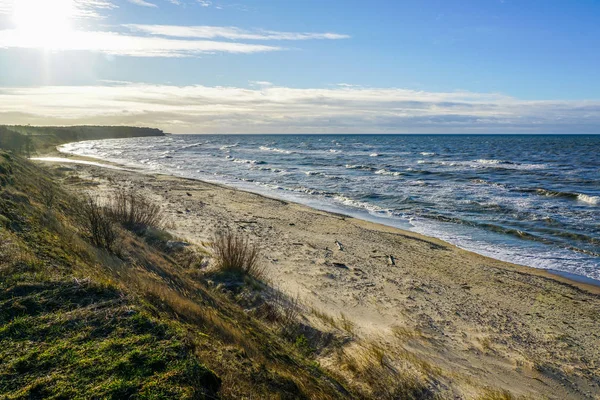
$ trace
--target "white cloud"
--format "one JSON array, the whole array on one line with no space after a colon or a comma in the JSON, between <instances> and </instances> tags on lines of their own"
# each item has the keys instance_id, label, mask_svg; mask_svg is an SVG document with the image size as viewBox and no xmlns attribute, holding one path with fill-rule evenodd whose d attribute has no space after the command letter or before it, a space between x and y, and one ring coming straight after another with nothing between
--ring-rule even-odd
<instances>
[{"instance_id":1,"label":"white cloud","mask_svg":"<svg viewBox=\"0 0 600 400\"><path fill-rule=\"evenodd\" d=\"M147 33L153 35L184 38L201 38L206 39L221 38L233 40L304 40L325 39L334 40L351 38L347 35L334 33L281 32L280 31L260 30L247 30L234 27L204 26L190 26L158 25L128 24L123 26L125 26L132 30Z\"/></svg>"},{"instance_id":2,"label":"white cloud","mask_svg":"<svg viewBox=\"0 0 600 400\"><path fill-rule=\"evenodd\" d=\"M273 83L272 83L268 81L251 81L249 82L250 86L254 86L265 87L273 86Z\"/></svg>"},{"instance_id":3,"label":"white cloud","mask_svg":"<svg viewBox=\"0 0 600 400\"><path fill-rule=\"evenodd\" d=\"M59 37L51 32L44 32L38 35L24 35L15 30L0 30L0 48L29 48L33 49L40 48L63 51L88 51L99 52L112 55L146 57L184 57L207 53L232 53L245 54L276 51L283 49L279 47L253 44L201 40L180 40L164 38L126 35L113 32L87 31L67 32Z\"/></svg>"},{"instance_id":4,"label":"white cloud","mask_svg":"<svg viewBox=\"0 0 600 400\"><path fill-rule=\"evenodd\" d=\"M131 3L141 6L146 7L157 8L158 6L156 4L148 2L144 0L126 0L129 1Z\"/></svg>"},{"instance_id":5,"label":"white cloud","mask_svg":"<svg viewBox=\"0 0 600 400\"><path fill-rule=\"evenodd\" d=\"M208 7L212 5L212 2L207 0L197 0L198 3L203 7Z\"/></svg>"},{"instance_id":6,"label":"white cloud","mask_svg":"<svg viewBox=\"0 0 600 400\"><path fill-rule=\"evenodd\" d=\"M0 120L9 124L129 124L158 127L173 133L373 133L381 132L436 133L509 133L517 132L563 133L590 133L600 131L600 101L524 101L503 95L462 92L441 93L394 89L344 87L325 89L299 89L271 86L246 89L233 87L177 86L124 83L113 83L100 86L61 86L26 88L0 88Z\"/></svg>"}]
</instances>

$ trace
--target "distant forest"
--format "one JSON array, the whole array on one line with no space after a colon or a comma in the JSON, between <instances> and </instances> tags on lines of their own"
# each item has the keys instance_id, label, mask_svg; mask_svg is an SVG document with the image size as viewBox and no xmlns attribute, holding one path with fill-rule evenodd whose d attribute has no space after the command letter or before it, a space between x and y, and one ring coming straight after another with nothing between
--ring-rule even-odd
<instances>
[{"instance_id":1,"label":"distant forest","mask_svg":"<svg viewBox=\"0 0 600 400\"><path fill-rule=\"evenodd\" d=\"M38 151L48 149L54 146L65 143L86 140L139 137L152 136L165 136L164 132L158 129L150 128L119 126L87 126L53 127L17 126L0 126L0 148L11 150L20 154L30 155Z\"/></svg>"}]
</instances>

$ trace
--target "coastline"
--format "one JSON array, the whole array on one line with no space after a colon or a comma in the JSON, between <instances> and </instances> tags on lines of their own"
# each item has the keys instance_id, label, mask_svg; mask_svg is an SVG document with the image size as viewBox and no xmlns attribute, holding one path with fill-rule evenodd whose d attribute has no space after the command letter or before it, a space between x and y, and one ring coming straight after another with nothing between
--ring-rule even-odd
<instances>
[{"instance_id":1,"label":"coastline","mask_svg":"<svg viewBox=\"0 0 600 400\"><path fill-rule=\"evenodd\" d=\"M283 201L293 203L300 206L315 210L358 220L398 230L403 233L419 236L426 239L436 240L445 244L470 253L522 269L526 273L543 276L587 291L594 294L600 294L600 280L569 272L552 269L537 268L499 259L485 255L471 249L466 249L447 241L401 227L401 224L386 223L386 218L374 216L369 217L355 213L345 213L344 210L303 204L293 200L281 199L259 191L248 190L231 186L221 183L208 181L198 178L189 178L151 171L133 167L96 157L75 155L62 152L57 148L52 151L31 159L32 161L77 164L133 172L153 176L164 176L216 186L225 189L235 190L252 194L276 201Z\"/></svg>"},{"instance_id":2,"label":"coastline","mask_svg":"<svg viewBox=\"0 0 600 400\"><path fill-rule=\"evenodd\" d=\"M269 282L289 295L299 297L312 323L317 323L324 313L350 322L353 334L377 345L393 347L390 351L402 352L407 351L434 365L455 381L468 383L470 379L491 387L502 386L518 395L536 396L542 393L551 398L588 398L600 388L600 338L597 333L600 311L600 287L561 276L549 271L507 263L464 250L440 240L416 233L209 182L142 171L109 169L94 165L54 162L45 164L55 169L65 185L75 191L102 197L110 196L116 190L134 190L161 205L169 220L171 233L185 241L206 249L216 230L230 229L244 234L260 246ZM398 337L403 345L395 344Z\"/></svg>"}]
</instances>

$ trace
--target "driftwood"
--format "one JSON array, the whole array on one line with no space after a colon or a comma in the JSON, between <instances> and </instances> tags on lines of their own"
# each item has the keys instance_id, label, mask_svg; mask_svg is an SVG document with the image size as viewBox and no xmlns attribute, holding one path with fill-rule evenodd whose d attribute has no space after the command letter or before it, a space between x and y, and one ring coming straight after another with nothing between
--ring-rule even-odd
<instances>
[{"instance_id":1,"label":"driftwood","mask_svg":"<svg viewBox=\"0 0 600 400\"><path fill-rule=\"evenodd\" d=\"M382 256L371 256L371 258L378 259L384 258L387 259L388 263L393 266L396 266L395 257L392 255L384 255Z\"/></svg>"}]
</instances>

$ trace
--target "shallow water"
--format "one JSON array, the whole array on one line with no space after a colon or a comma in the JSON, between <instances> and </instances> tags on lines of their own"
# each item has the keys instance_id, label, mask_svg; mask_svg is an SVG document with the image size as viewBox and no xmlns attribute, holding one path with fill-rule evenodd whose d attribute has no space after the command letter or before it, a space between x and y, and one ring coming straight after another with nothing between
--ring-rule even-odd
<instances>
[{"instance_id":1,"label":"shallow water","mask_svg":"<svg viewBox=\"0 0 600 400\"><path fill-rule=\"evenodd\" d=\"M158 172L212 181L388 224L443 239L464 248L499 259L538 268L555 269L600 280L600 136L584 135L535 135L520 136L498 135L172 135L158 138L140 138L81 142L64 145L61 150L68 153L95 157Z\"/></svg>"}]
</instances>

